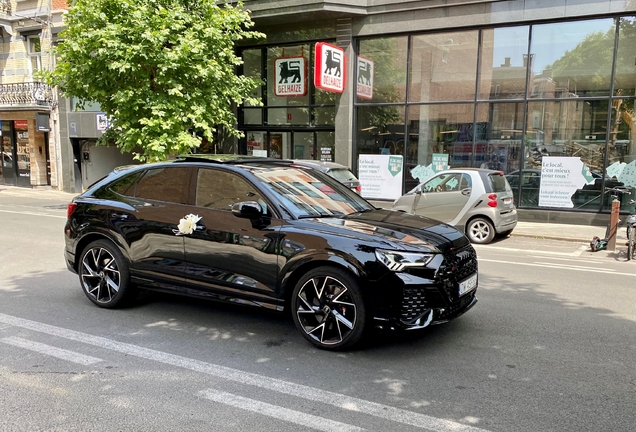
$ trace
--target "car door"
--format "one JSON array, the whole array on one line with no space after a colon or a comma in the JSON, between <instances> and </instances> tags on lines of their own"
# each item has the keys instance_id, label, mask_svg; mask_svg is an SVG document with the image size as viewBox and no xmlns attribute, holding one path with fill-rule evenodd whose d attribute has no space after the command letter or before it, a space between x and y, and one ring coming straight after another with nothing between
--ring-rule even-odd
<instances>
[{"instance_id":1,"label":"car door","mask_svg":"<svg viewBox=\"0 0 636 432\"><path fill-rule=\"evenodd\" d=\"M129 197L120 209L112 209L109 215L110 222L128 243L131 257L131 273L133 277L141 279L145 285L157 288L166 288L184 283L185 257L183 237L174 234L180 219L188 209L189 192L193 169L186 167L162 167L146 170L127 193Z\"/></svg>"},{"instance_id":2,"label":"car door","mask_svg":"<svg viewBox=\"0 0 636 432\"><path fill-rule=\"evenodd\" d=\"M467 203L472 191L472 180L468 174L458 173L443 173L437 175L429 180L422 184L420 193L415 196L413 207L413 213L425 216L448 223L454 220Z\"/></svg>"},{"instance_id":3,"label":"car door","mask_svg":"<svg viewBox=\"0 0 636 432\"><path fill-rule=\"evenodd\" d=\"M237 173L219 168L198 168L195 191L195 206L188 211L201 217L193 234L184 236L187 266L186 271L187 282L195 289L225 299L238 299L263 306L275 308L279 304L275 294L278 281L277 253L278 249L277 229L282 222L272 214L270 206L255 186ZM259 203L267 216L258 220L239 218L232 213L232 207L236 202L253 201Z\"/></svg>"}]
</instances>

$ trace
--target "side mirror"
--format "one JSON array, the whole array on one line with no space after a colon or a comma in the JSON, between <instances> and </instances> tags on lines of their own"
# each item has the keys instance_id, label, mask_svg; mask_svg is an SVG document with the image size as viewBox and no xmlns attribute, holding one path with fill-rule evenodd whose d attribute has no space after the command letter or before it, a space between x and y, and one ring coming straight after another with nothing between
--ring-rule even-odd
<instances>
[{"instance_id":1,"label":"side mirror","mask_svg":"<svg viewBox=\"0 0 636 432\"><path fill-rule=\"evenodd\" d=\"M263 216L263 212L261 206L257 202L251 201L246 201L235 203L232 207L232 213L237 217L251 219L257 219Z\"/></svg>"}]
</instances>

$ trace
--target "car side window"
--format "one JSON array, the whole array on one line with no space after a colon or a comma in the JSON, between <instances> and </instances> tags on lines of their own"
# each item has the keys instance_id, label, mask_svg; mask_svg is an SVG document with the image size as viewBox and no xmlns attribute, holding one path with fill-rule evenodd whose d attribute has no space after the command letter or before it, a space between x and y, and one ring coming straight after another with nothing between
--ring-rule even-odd
<instances>
[{"instance_id":1,"label":"car side window","mask_svg":"<svg viewBox=\"0 0 636 432\"><path fill-rule=\"evenodd\" d=\"M134 196L135 192L135 184L136 180L140 177L141 173L135 173L122 178L118 180L112 184L108 186L109 190L117 194L125 196Z\"/></svg>"},{"instance_id":2,"label":"car side window","mask_svg":"<svg viewBox=\"0 0 636 432\"><path fill-rule=\"evenodd\" d=\"M443 192L460 191L460 182L462 178L462 173L453 173L451 174L442 174L428 181L423 185L422 190L424 192Z\"/></svg>"},{"instance_id":3,"label":"car side window","mask_svg":"<svg viewBox=\"0 0 636 432\"><path fill-rule=\"evenodd\" d=\"M261 205L264 215L268 213L267 205L258 191L254 186L244 179L233 173L214 169L200 168L197 175L196 198L196 206L229 211L231 210L233 205L238 202L251 201L257 202Z\"/></svg>"},{"instance_id":4,"label":"car side window","mask_svg":"<svg viewBox=\"0 0 636 432\"><path fill-rule=\"evenodd\" d=\"M189 189L191 173L190 169L186 167L166 167L164 168L149 169L137 183L135 190L135 197L145 199L177 203L187 203L189 194Z\"/></svg>"},{"instance_id":5,"label":"car side window","mask_svg":"<svg viewBox=\"0 0 636 432\"><path fill-rule=\"evenodd\" d=\"M459 190L463 190L467 188L471 188L472 186L472 180L470 176L471 175L463 174L461 179L460 184Z\"/></svg>"}]
</instances>

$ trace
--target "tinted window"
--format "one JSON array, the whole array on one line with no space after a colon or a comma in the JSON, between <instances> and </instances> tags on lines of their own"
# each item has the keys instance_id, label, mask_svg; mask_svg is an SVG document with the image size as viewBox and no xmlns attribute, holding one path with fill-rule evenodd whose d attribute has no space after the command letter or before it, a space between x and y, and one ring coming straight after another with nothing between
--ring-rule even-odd
<instances>
[{"instance_id":1,"label":"tinted window","mask_svg":"<svg viewBox=\"0 0 636 432\"><path fill-rule=\"evenodd\" d=\"M230 211L233 205L238 202L251 201L259 202L266 213L267 206L256 188L244 179L235 174L218 170L210 169L199 169L197 178L196 201L197 206Z\"/></svg>"},{"instance_id":2,"label":"tinted window","mask_svg":"<svg viewBox=\"0 0 636 432\"><path fill-rule=\"evenodd\" d=\"M129 196L134 196L135 191L135 187L134 187L136 180L140 177L141 173L134 173L134 174L126 176L118 180L111 184L107 187L109 190L120 195Z\"/></svg>"},{"instance_id":3,"label":"tinted window","mask_svg":"<svg viewBox=\"0 0 636 432\"><path fill-rule=\"evenodd\" d=\"M149 169L138 182L135 191L135 196L140 198L177 203L187 203L188 197L191 169L184 167L166 167L168 168Z\"/></svg>"},{"instance_id":4,"label":"tinted window","mask_svg":"<svg viewBox=\"0 0 636 432\"><path fill-rule=\"evenodd\" d=\"M510 191L511 189L505 177L501 174L491 174L487 177L489 177L491 185L493 192L503 192Z\"/></svg>"}]
</instances>

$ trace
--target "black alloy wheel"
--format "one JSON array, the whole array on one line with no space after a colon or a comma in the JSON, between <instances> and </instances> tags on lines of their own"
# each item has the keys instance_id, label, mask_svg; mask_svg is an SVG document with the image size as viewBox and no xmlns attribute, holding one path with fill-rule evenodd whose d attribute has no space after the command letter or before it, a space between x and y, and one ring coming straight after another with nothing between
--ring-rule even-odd
<instances>
[{"instance_id":1,"label":"black alloy wheel","mask_svg":"<svg viewBox=\"0 0 636 432\"><path fill-rule=\"evenodd\" d=\"M105 240L98 240L88 245L82 254L78 270L80 283L86 296L94 303L103 308L113 308L123 305L132 292L129 275L129 266L126 259L112 242Z\"/></svg>"},{"instance_id":2,"label":"black alloy wheel","mask_svg":"<svg viewBox=\"0 0 636 432\"><path fill-rule=\"evenodd\" d=\"M327 266L317 268L309 272L297 283L292 295L292 300L291 304L294 322L301 333L306 339L319 348L330 350L339 350L351 347L360 341L364 333L366 325L366 309L361 292L353 276L342 270Z\"/></svg>"},{"instance_id":3,"label":"black alloy wheel","mask_svg":"<svg viewBox=\"0 0 636 432\"><path fill-rule=\"evenodd\" d=\"M466 234L469 239L472 243L479 244L485 244L489 243L494 239L495 235L495 231L494 227L491 222L484 218L478 217L470 221L466 227Z\"/></svg>"}]
</instances>

